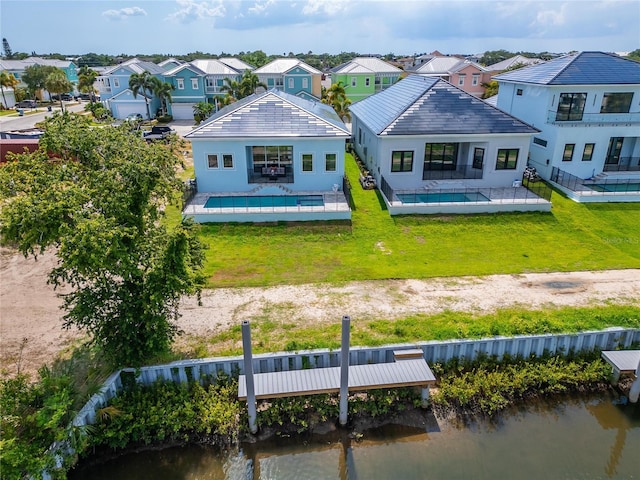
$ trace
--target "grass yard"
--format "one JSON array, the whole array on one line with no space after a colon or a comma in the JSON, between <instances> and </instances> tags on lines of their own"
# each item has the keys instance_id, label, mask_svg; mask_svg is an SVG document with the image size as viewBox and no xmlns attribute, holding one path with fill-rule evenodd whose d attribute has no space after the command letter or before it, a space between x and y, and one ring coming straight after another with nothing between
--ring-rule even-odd
<instances>
[{"instance_id":1,"label":"grass yard","mask_svg":"<svg viewBox=\"0 0 640 480\"><path fill-rule=\"evenodd\" d=\"M358 169L351 155L347 154L346 171L353 187L353 198L357 207L352 216L352 225L324 223L276 224L209 224L203 226L201 238L208 247L205 269L209 287L292 284L397 278L422 278L463 275L640 268L640 203L577 204L554 191L551 213L519 213L442 216L410 216L390 217L377 190L361 190L358 181ZM179 220L179 211L168 211L170 222Z\"/></svg>"}]
</instances>

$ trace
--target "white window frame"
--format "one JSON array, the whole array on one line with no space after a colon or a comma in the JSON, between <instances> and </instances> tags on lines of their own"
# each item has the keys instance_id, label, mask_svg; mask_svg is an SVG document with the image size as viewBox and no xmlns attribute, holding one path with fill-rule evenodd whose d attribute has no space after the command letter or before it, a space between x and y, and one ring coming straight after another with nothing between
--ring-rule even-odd
<instances>
[{"instance_id":1,"label":"white window frame","mask_svg":"<svg viewBox=\"0 0 640 480\"><path fill-rule=\"evenodd\" d=\"M466 74L460 74L459 77L458 82L458 86L464 86L465 84L465 82Z\"/></svg>"},{"instance_id":2,"label":"white window frame","mask_svg":"<svg viewBox=\"0 0 640 480\"><path fill-rule=\"evenodd\" d=\"M223 170L235 170L235 160L234 162L233 154L229 153L224 153L220 155L222 162L221 161L221 166ZM225 157L227 157L227 156L231 157L231 166L229 167L225 166Z\"/></svg>"},{"instance_id":3,"label":"white window frame","mask_svg":"<svg viewBox=\"0 0 640 480\"><path fill-rule=\"evenodd\" d=\"M184 90L184 78L176 78L177 88L179 90Z\"/></svg>"},{"instance_id":4,"label":"white window frame","mask_svg":"<svg viewBox=\"0 0 640 480\"><path fill-rule=\"evenodd\" d=\"M308 78L304 77L302 80L302 88L307 89L308 87Z\"/></svg>"},{"instance_id":5,"label":"white window frame","mask_svg":"<svg viewBox=\"0 0 640 480\"><path fill-rule=\"evenodd\" d=\"M337 173L338 171L338 163L339 157L337 152L325 152L324 155L324 172L327 173ZM327 170L327 156L329 155L335 155L335 169L333 170Z\"/></svg>"},{"instance_id":6,"label":"white window frame","mask_svg":"<svg viewBox=\"0 0 640 480\"><path fill-rule=\"evenodd\" d=\"M120 84L119 86L119 79L116 77L114 77L113 80L113 87L115 88L119 88Z\"/></svg>"},{"instance_id":7,"label":"white window frame","mask_svg":"<svg viewBox=\"0 0 640 480\"><path fill-rule=\"evenodd\" d=\"M472 77L472 86L477 86L479 83L480 75L478 74L473 74Z\"/></svg>"},{"instance_id":8,"label":"white window frame","mask_svg":"<svg viewBox=\"0 0 640 480\"><path fill-rule=\"evenodd\" d=\"M294 87L294 78L290 77L288 79L288 89L293 89Z\"/></svg>"},{"instance_id":9,"label":"white window frame","mask_svg":"<svg viewBox=\"0 0 640 480\"><path fill-rule=\"evenodd\" d=\"M314 171L314 163L315 165L314 158L314 154L311 152L303 152L305 153L301 153L300 159L301 163L300 162L301 168L300 166L302 174L307 174L315 172ZM308 156L311 156L311 170L304 170L304 157L308 155Z\"/></svg>"},{"instance_id":10,"label":"white window frame","mask_svg":"<svg viewBox=\"0 0 640 480\"><path fill-rule=\"evenodd\" d=\"M206 155L207 169L211 170L215 170L220 169L220 155L216 153L209 153ZM210 163L210 157L215 157L217 166L212 167Z\"/></svg>"},{"instance_id":11,"label":"white window frame","mask_svg":"<svg viewBox=\"0 0 640 480\"><path fill-rule=\"evenodd\" d=\"M365 80L365 86L368 87L370 86L370 79L371 81L370 77L366 77Z\"/></svg>"},{"instance_id":12,"label":"white window frame","mask_svg":"<svg viewBox=\"0 0 640 480\"><path fill-rule=\"evenodd\" d=\"M351 81L351 85L352 87L356 87L357 85L357 77L352 77Z\"/></svg>"},{"instance_id":13,"label":"white window frame","mask_svg":"<svg viewBox=\"0 0 640 480\"><path fill-rule=\"evenodd\" d=\"M192 89L197 90L199 88L198 85L198 78L191 78L192 88Z\"/></svg>"}]
</instances>

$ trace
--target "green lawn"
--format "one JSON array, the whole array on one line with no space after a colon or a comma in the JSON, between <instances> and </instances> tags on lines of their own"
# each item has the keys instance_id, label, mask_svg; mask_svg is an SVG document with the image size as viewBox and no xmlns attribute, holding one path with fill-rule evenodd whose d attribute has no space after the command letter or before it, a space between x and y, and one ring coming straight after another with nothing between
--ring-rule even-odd
<instances>
[{"instance_id":1,"label":"green lawn","mask_svg":"<svg viewBox=\"0 0 640 480\"><path fill-rule=\"evenodd\" d=\"M209 287L291 284L396 278L426 278L430 277L511 273L640 268L640 204L613 203L585 205L576 203L554 192L551 213L510 213L506 214L390 217L376 190L361 190L358 181L358 169L351 156L347 154L347 174L351 181L356 209L353 213L352 225L324 223L276 224L265 225L243 224L209 224L203 226L201 238L208 247L205 269ZM179 219L178 211L168 211L170 220Z\"/></svg>"}]
</instances>

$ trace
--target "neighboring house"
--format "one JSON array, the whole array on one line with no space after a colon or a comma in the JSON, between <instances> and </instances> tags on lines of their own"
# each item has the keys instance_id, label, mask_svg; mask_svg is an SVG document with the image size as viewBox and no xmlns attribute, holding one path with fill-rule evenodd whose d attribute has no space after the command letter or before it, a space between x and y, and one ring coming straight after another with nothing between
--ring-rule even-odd
<instances>
[{"instance_id":1,"label":"neighboring house","mask_svg":"<svg viewBox=\"0 0 640 480\"><path fill-rule=\"evenodd\" d=\"M551 180L567 189L567 194L578 201L640 201L640 63L604 52L582 52L568 55L535 65L503 73L495 77L499 84L497 107L535 126L542 131L533 137L530 152L530 163L543 178ZM625 190L636 190L632 194Z\"/></svg>"},{"instance_id":2,"label":"neighboring house","mask_svg":"<svg viewBox=\"0 0 640 480\"><path fill-rule=\"evenodd\" d=\"M267 85L267 89L276 89L294 95L312 100L320 99L322 94L321 89L321 84L322 72L295 58L278 58L253 71L263 84Z\"/></svg>"},{"instance_id":3,"label":"neighboring house","mask_svg":"<svg viewBox=\"0 0 640 480\"><path fill-rule=\"evenodd\" d=\"M458 87L462 90L477 97L481 97L485 90L483 84L488 83L491 79L491 73L484 67L471 61L452 56L436 56L420 64L409 70L410 73L432 77L439 77Z\"/></svg>"},{"instance_id":4,"label":"neighboring house","mask_svg":"<svg viewBox=\"0 0 640 480\"><path fill-rule=\"evenodd\" d=\"M332 107L273 89L252 95L225 107L208 119L205 124L184 135L192 144L197 193L184 209L183 215L194 218L196 222L251 222L309 220L350 219L351 213L343 190L345 142L350 134Z\"/></svg>"},{"instance_id":5,"label":"neighboring house","mask_svg":"<svg viewBox=\"0 0 640 480\"><path fill-rule=\"evenodd\" d=\"M180 65L184 64L185 62L174 58L170 58L158 63L158 66L162 68L163 70L167 71L171 70Z\"/></svg>"},{"instance_id":6,"label":"neighboring house","mask_svg":"<svg viewBox=\"0 0 640 480\"><path fill-rule=\"evenodd\" d=\"M549 210L551 204L520 185L527 162L530 139L539 130L493 107L439 78L411 75L386 90L361 101L351 106L353 146L380 188L390 214L417 213L465 213L536 210Z\"/></svg>"},{"instance_id":7,"label":"neighboring house","mask_svg":"<svg viewBox=\"0 0 640 480\"><path fill-rule=\"evenodd\" d=\"M233 69L241 73L247 70L254 71L255 67L237 58L233 57L222 57L217 60Z\"/></svg>"},{"instance_id":8,"label":"neighboring house","mask_svg":"<svg viewBox=\"0 0 640 480\"><path fill-rule=\"evenodd\" d=\"M0 102L4 108L9 109L13 108L16 104L15 95L14 89L10 87L2 87L2 94L0 94Z\"/></svg>"},{"instance_id":9,"label":"neighboring house","mask_svg":"<svg viewBox=\"0 0 640 480\"><path fill-rule=\"evenodd\" d=\"M129 79L132 74L140 74L146 71L163 81L165 70L161 67L151 62L143 61L135 58L126 61L109 69L96 79L96 83L101 99L106 108L110 110L113 117L117 119L122 119L134 114L141 114L145 119L147 115L145 98L148 95L140 91L134 99L133 93L129 88ZM150 113L153 118L160 107L160 100L154 96L148 96Z\"/></svg>"},{"instance_id":10,"label":"neighboring house","mask_svg":"<svg viewBox=\"0 0 640 480\"><path fill-rule=\"evenodd\" d=\"M485 68L494 74L510 69L517 67L521 67L533 65L545 62L538 58L531 58L525 57L521 55L516 55L500 62L490 65Z\"/></svg>"},{"instance_id":11,"label":"neighboring house","mask_svg":"<svg viewBox=\"0 0 640 480\"><path fill-rule=\"evenodd\" d=\"M6 70L14 76L20 82L18 86L22 88L27 87L22 78L27 67L35 65L52 66L61 69L65 74L68 80L74 85L74 89L68 93L72 94L77 92L78 77L76 64L72 61L68 60L46 59L38 57L29 57L22 60L10 60L0 59L0 71ZM44 100L45 95L44 92L41 92L37 95Z\"/></svg>"},{"instance_id":12,"label":"neighboring house","mask_svg":"<svg viewBox=\"0 0 640 480\"><path fill-rule=\"evenodd\" d=\"M341 81L344 86L347 97L353 102L359 101L385 89L388 88L395 83L403 72L402 70L376 57L357 57L350 61L331 69L331 83L335 84Z\"/></svg>"}]
</instances>

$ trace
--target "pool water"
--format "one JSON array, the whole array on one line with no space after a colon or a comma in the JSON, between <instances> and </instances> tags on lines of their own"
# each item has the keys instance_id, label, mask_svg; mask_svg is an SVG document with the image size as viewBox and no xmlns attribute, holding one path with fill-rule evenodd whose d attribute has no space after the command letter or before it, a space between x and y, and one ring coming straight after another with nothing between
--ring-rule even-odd
<instances>
[{"instance_id":1,"label":"pool water","mask_svg":"<svg viewBox=\"0 0 640 480\"><path fill-rule=\"evenodd\" d=\"M277 195L275 196L221 196L209 197L203 208L239 208L282 207L313 206L324 206L323 195Z\"/></svg>"},{"instance_id":2,"label":"pool water","mask_svg":"<svg viewBox=\"0 0 640 480\"><path fill-rule=\"evenodd\" d=\"M403 204L422 203L430 203L481 202L487 202L491 200L484 195L478 192L454 193L441 192L439 193L428 193L406 194L398 194L397 196Z\"/></svg>"},{"instance_id":3,"label":"pool water","mask_svg":"<svg viewBox=\"0 0 640 480\"><path fill-rule=\"evenodd\" d=\"M586 185L590 188L598 192L640 192L640 182L635 182L633 183L616 183L600 184L596 184Z\"/></svg>"}]
</instances>

